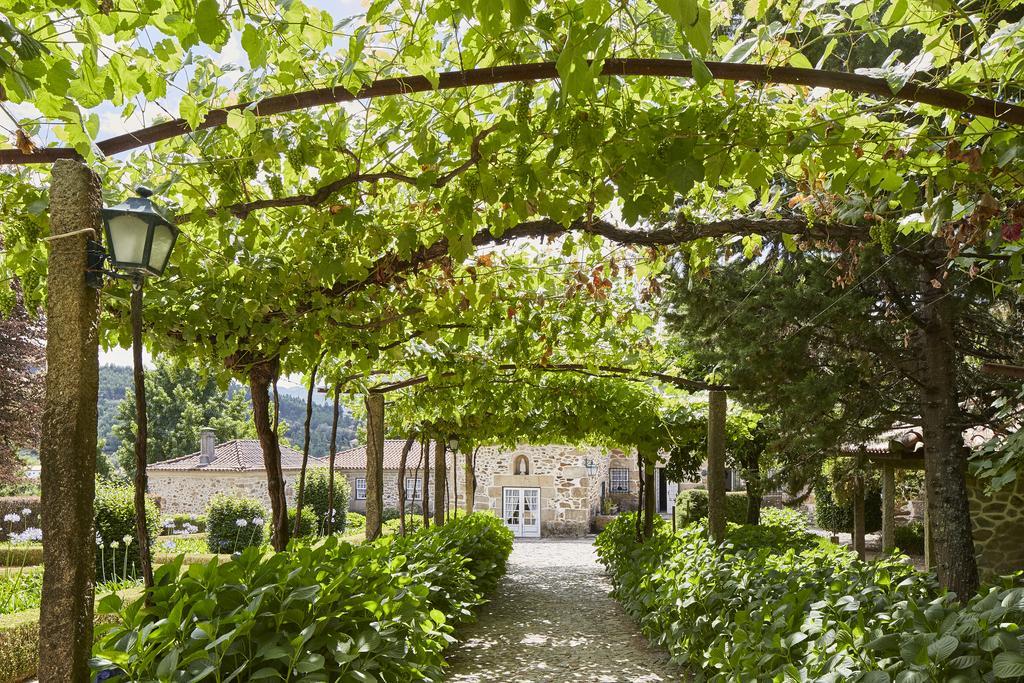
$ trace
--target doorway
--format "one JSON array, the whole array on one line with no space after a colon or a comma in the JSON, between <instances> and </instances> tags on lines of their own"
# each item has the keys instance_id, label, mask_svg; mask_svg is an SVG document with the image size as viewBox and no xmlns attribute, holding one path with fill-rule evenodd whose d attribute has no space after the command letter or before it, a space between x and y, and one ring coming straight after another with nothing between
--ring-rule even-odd
<instances>
[{"instance_id":1,"label":"doorway","mask_svg":"<svg viewBox=\"0 0 1024 683\"><path fill-rule=\"evenodd\" d=\"M516 537L540 538L540 520L539 516L540 504L540 488L504 487L503 492L503 520Z\"/></svg>"},{"instance_id":2,"label":"doorway","mask_svg":"<svg viewBox=\"0 0 1024 683\"><path fill-rule=\"evenodd\" d=\"M657 480L657 512L665 514L668 510L668 498L667 487L668 481L665 475L665 470L662 468L656 468Z\"/></svg>"}]
</instances>

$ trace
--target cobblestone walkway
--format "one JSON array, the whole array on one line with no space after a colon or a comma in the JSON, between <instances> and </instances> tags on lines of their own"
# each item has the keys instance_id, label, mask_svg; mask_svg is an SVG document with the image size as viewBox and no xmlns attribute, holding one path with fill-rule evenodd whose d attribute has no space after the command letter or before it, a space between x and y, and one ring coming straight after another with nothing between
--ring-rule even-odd
<instances>
[{"instance_id":1,"label":"cobblestone walkway","mask_svg":"<svg viewBox=\"0 0 1024 683\"><path fill-rule=\"evenodd\" d=\"M478 622L468 625L457 634L462 642L451 650L450 683L532 683L573 681L603 683L623 682L642 683L686 680L680 671L667 662L667 656L650 648L634 623L609 594L610 586L602 568L597 562L591 539L569 540L517 541L510 559L509 570L491 603L483 608Z\"/></svg>"}]
</instances>

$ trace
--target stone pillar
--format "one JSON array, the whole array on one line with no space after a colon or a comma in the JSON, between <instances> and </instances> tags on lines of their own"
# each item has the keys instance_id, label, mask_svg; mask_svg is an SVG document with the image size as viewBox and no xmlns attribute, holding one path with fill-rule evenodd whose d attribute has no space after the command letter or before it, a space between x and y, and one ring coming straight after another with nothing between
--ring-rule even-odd
<instances>
[{"instance_id":1,"label":"stone pillar","mask_svg":"<svg viewBox=\"0 0 1024 683\"><path fill-rule=\"evenodd\" d=\"M382 531L383 495L383 461L384 439L384 395L380 393L371 393L366 396L367 416L366 484L367 493L366 504L366 540L371 541L379 537Z\"/></svg>"},{"instance_id":2,"label":"stone pillar","mask_svg":"<svg viewBox=\"0 0 1024 683\"><path fill-rule=\"evenodd\" d=\"M708 488L709 530L711 539L718 544L724 541L727 529L725 490L725 430L727 407L726 395L724 391L713 390L709 392L708 431Z\"/></svg>"},{"instance_id":3,"label":"stone pillar","mask_svg":"<svg viewBox=\"0 0 1024 683\"><path fill-rule=\"evenodd\" d=\"M91 227L97 241L102 233L100 215L102 199L99 180L91 170L76 160L58 160L53 164L50 197L50 220L51 236L47 278L47 363L39 455L41 463L41 526L45 540L43 553L44 569L41 604L38 679L43 683L76 683L90 680L88 661L92 647L95 558L93 511L97 433L99 292L85 285L87 233L61 236Z\"/></svg>"},{"instance_id":4,"label":"stone pillar","mask_svg":"<svg viewBox=\"0 0 1024 683\"><path fill-rule=\"evenodd\" d=\"M855 479L853 498L853 519L852 540L854 549L860 559L864 560L866 556L865 523L865 489L863 476L857 475Z\"/></svg>"},{"instance_id":5,"label":"stone pillar","mask_svg":"<svg viewBox=\"0 0 1024 683\"><path fill-rule=\"evenodd\" d=\"M895 537L895 472L892 464L882 464L882 488L881 492L882 498L882 553L890 553L896 548Z\"/></svg>"},{"instance_id":6,"label":"stone pillar","mask_svg":"<svg viewBox=\"0 0 1024 683\"><path fill-rule=\"evenodd\" d=\"M445 443L440 439L435 440L434 465L434 521L435 525L442 525L445 521L445 497L447 482L447 471L445 459Z\"/></svg>"}]
</instances>

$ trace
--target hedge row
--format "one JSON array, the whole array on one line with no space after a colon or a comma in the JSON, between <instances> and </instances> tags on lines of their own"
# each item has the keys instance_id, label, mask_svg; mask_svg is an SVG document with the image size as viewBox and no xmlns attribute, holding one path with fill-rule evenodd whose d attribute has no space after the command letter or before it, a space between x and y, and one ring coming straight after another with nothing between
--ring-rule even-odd
<instances>
[{"instance_id":1,"label":"hedge row","mask_svg":"<svg viewBox=\"0 0 1024 683\"><path fill-rule=\"evenodd\" d=\"M148 608L141 599L129 604L112 596L100 602L101 612L117 615L117 623L103 631L94 649L96 668L113 675L111 681L164 680L196 680L221 674L234 680L319 680L442 681L443 651L452 640L453 624L469 618L504 572L512 544L511 532L495 516L477 514L401 538L387 537L357 547L331 536L316 544L292 544L288 551L267 556L250 547L229 562L183 567L180 560L158 568Z\"/></svg>"},{"instance_id":2,"label":"hedge row","mask_svg":"<svg viewBox=\"0 0 1024 683\"><path fill-rule=\"evenodd\" d=\"M0 683L16 683L35 676L37 670L39 647L39 625L40 613L38 609L33 609L0 616ZM97 625L113 623L114 619L113 615L96 613L93 621ZM139 594L138 590L123 591L125 596L134 596Z\"/></svg>"},{"instance_id":3,"label":"hedge row","mask_svg":"<svg viewBox=\"0 0 1024 683\"><path fill-rule=\"evenodd\" d=\"M26 545L12 545L8 547L0 547L0 567L20 567L33 566L42 564L43 558L43 550L41 544L28 544Z\"/></svg>"},{"instance_id":4,"label":"hedge row","mask_svg":"<svg viewBox=\"0 0 1024 683\"><path fill-rule=\"evenodd\" d=\"M684 489L677 494L676 503L676 518L678 526L685 526L708 517L708 493L706 489ZM746 522L747 508L747 494L743 492L726 492L726 517L728 522L740 524Z\"/></svg>"},{"instance_id":5,"label":"hedge row","mask_svg":"<svg viewBox=\"0 0 1024 683\"><path fill-rule=\"evenodd\" d=\"M621 515L597 538L598 556L612 574L615 596L640 624L643 632L704 681L793 680L896 682L1017 680L1024 675L1024 645L1019 624L1024 623L1024 586L1020 575L983 591L964 605L938 589L933 576L917 572L899 556L867 563L826 540L786 528L731 526L729 540L719 547L708 542L705 528L695 525L673 534L660 519L654 537L642 545L636 542L633 515Z\"/></svg>"}]
</instances>

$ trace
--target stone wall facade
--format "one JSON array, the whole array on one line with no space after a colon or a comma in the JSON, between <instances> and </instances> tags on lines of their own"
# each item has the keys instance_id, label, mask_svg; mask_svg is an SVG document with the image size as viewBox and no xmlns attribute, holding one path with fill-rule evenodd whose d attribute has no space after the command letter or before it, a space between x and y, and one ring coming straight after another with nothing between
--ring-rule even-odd
<instances>
[{"instance_id":1,"label":"stone wall facade","mask_svg":"<svg viewBox=\"0 0 1024 683\"><path fill-rule=\"evenodd\" d=\"M609 461L609 453L601 448L561 445L520 445L514 448L486 447L479 449L476 458L477 485L474 510L491 510L500 517L502 513L503 489L507 487L540 488L540 519L541 535L581 535L589 532L592 520L599 511L602 492L602 482L607 482ZM522 455L529 464L528 474L516 474L515 465ZM597 472L591 476L586 465L589 459L597 466Z\"/></svg>"},{"instance_id":2,"label":"stone wall facade","mask_svg":"<svg viewBox=\"0 0 1024 683\"><path fill-rule=\"evenodd\" d=\"M973 481L968 482L972 517L974 527L974 539L979 568L983 578L1010 573L1024 568L1024 477L1019 477L994 495Z\"/></svg>"},{"instance_id":3,"label":"stone wall facade","mask_svg":"<svg viewBox=\"0 0 1024 683\"><path fill-rule=\"evenodd\" d=\"M266 510L270 511L270 499L265 471L181 471L165 470L151 472L149 476L149 493L160 501L162 514L205 514L210 499L218 493L259 500ZM295 488L299 474L299 470L284 470L285 491L289 507L295 505Z\"/></svg>"},{"instance_id":4,"label":"stone wall facade","mask_svg":"<svg viewBox=\"0 0 1024 683\"><path fill-rule=\"evenodd\" d=\"M383 477L383 507L398 510L398 470L385 470ZM347 479L350 489L349 511L365 513L366 505L366 499L356 499L356 479L365 479L365 470L345 470L337 473ZM453 498L453 474L450 468L446 482L447 486L449 505L454 505ZM410 468L405 478L406 482L415 479L423 480L423 472ZM407 497L406 502L407 507L414 504L422 511L422 496L414 500ZM429 503L432 511L434 488L433 484L434 472L432 468L429 492L430 499ZM462 473L460 470L457 484L459 488L463 489ZM459 501L463 500L464 496L460 490ZM419 489L422 493L422 482Z\"/></svg>"}]
</instances>

